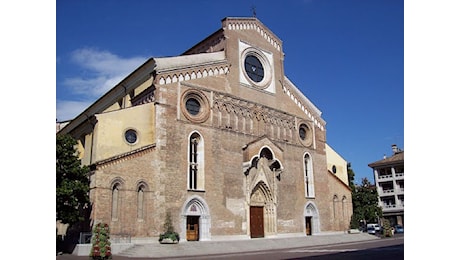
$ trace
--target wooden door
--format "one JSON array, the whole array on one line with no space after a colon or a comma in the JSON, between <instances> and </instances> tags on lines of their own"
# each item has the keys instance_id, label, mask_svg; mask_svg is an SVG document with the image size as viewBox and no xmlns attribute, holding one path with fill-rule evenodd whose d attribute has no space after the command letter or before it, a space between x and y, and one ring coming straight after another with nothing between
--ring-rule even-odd
<instances>
[{"instance_id":1,"label":"wooden door","mask_svg":"<svg viewBox=\"0 0 460 260\"><path fill-rule=\"evenodd\" d=\"M187 216L187 224L186 237L187 241L198 241L199 239L199 216Z\"/></svg>"},{"instance_id":2,"label":"wooden door","mask_svg":"<svg viewBox=\"0 0 460 260\"><path fill-rule=\"evenodd\" d=\"M264 230L263 207L254 206L250 206L250 228L251 238L255 238L264 237Z\"/></svg>"},{"instance_id":3,"label":"wooden door","mask_svg":"<svg viewBox=\"0 0 460 260\"><path fill-rule=\"evenodd\" d=\"M311 217L305 217L305 223L306 231L305 229L306 235L310 235L312 234L311 229Z\"/></svg>"}]
</instances>

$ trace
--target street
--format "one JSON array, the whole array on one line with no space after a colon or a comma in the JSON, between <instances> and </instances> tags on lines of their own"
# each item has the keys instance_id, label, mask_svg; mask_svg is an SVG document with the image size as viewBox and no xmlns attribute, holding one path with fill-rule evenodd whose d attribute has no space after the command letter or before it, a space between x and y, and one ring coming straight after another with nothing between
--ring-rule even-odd
<instances>
[{"instance_id":1,"label":"street","mask_svg":"<svg viewBox=\"0 0 460 260\"><path fill-rule=\"evenodd\" d=\"M190 257L181 257L167 258L170 259L215 259L232 260L243 259L258 260L277 259L290 260L313 259L323 259L330 260L334 259L347 260L363 260L367 259L378 260L391 259L393 260L404 259L404 238L403 234L398 234L391 238L383 238L380 240L375 240L340 244L305 247L292 249L287 249L273 250L261 252L245 252L233 254L214 255Z\"/></svg>"}]
</instances>

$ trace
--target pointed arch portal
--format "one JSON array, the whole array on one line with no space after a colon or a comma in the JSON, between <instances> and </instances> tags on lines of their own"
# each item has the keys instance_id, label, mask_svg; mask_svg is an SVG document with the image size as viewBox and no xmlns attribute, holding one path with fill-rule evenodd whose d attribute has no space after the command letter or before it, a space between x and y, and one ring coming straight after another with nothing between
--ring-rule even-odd
<instances>
[{"instance_id":1,"label":"pointed arch portal","mask_svg":"<svg viewBox=\"0 0 460 260\"><path fill-rule=\"evenodd\" d=\"M211 239L210 228L211 221L210 217L209 208L206 203L201 197L197 196L192 196L184 205L182 210L181 221L181 228L182 226L180 237L187 240L192 241L205 241Z\"/></svg>"},{"instance_id":2,"label":"pointed arch portal","mask_svg":"<svg viewBox=\"0 0 460 260\"><path fill-rule=\"evenodd\" d=\"M313 202L308 202L304 210L305 226L305 232L306 236L316 234L320 232L320 228L319 215L317 208L314 204Z\"/></svg>"},{"instance_id":3,"label":"pointed arch portal","mask_svg":"<svg viewBox=\"0 0 460 260\"><path fill-rule=\"evenodd\" d=\"M250 234L251 238L257 238L262 237L276 233L276 207L274 203L273 195L269 188L264 182L260 181L254 188L251 194L250 201L249 217L250 223Z\"/></svg>"}]
</instances>

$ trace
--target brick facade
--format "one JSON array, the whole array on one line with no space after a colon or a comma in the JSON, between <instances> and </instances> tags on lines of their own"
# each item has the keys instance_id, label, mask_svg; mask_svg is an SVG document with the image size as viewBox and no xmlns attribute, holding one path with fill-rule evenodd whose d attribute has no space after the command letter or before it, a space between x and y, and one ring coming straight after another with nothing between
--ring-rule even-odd
<instances>
[{"instance_id":1,"label":"brick facade","mask_svg":"<svg viewBox=\"0 0 460 260\"><path fill-rule=\"evenodd\" d=\"M93 105L93 128L81 131L84 119L79 115L60 132L73 134L80 142L85 158L96 158L88 162L92 168L90 197L93 223L104 221L109 223L114 236L128 235L134 238L156 237L162 232L166 213L170 212L174 226L183 239L187 239L187 230L191 215L198 219L199 240L209 240L227 236L242 237L253 237L255 219L251 224L250 207L264 207L261 218L262 236L275 236L293 234L312 234L347 230L352 211L351 190L327 169L325 121L321 118L321 113L284 74L282 43L273 33L255 18L227 18L222 20L222 28L180 56L149 60ZM262 59L264 78L261 82L252 81L242 66L248 52ZM132 144L122 140L125 129L134 129L138 139ZM131 100L127 107L116 107L117 100ZM115 94L121 87L126 88L130 94ZM129 106L150 106L145 109L129 110ZM98 140L106 140L111 146L97 144ZM196 111L190 110L197 102L199 107ZM305 185L307 173L310 186ZM307 194L307 187L315 190ZM334 202L334 195L341 201Z\"/></svg>"}]
</instances>

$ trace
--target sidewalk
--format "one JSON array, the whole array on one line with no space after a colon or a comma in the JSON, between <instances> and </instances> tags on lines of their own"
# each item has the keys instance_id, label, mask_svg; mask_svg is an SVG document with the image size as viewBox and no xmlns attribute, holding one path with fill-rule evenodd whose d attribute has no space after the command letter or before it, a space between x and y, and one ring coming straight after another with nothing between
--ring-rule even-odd
<instances>
[{"instance_id":1,"label":"sidewalk","mask_svg":"<svg viewBox=\"0 0 460 260\"><path fill-rule=\"evenodd\" d=\"M312 246L344 243L371 240L380 239L377 237L363 232L358 234L344 234L322 235L282 238L265 238L242 240L220 241L205 241L189 242L185 241L177 244L159 244L161 243L138 244L122 252L118 255L113 255L113 260L130 260L162 259L170 257L177 257L192 256L248 252L293 248ZM68 254L56 256L56 260L88 260L90 256L80 256Z\"/></svg>"}]
</instances>

